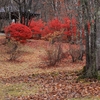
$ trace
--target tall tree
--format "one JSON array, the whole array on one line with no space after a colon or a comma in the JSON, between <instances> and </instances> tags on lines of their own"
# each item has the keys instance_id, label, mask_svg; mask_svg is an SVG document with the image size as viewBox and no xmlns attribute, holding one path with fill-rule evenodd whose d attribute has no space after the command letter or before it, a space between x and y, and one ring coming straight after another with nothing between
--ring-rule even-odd
<instances>
[{"instance_id":1,"label":"tall tree","mask_svg":"<svg viewBox=\"0 0 100 100\"><path fill-rule=\"evenodd\" d=\"M83 16L82 14L83 18L83 20L85 32L86 37L85 35L86 41L86 66L84 68L83 74L85 77L92 78L97 78L98 76L98 69L96 63L97 65L96 61L96 57L97 57L96 55L97 51L96 53L97 49L96 39L97 35L96 37L97 33L97 24L98 14L97 16L99 5L98 7L99 1L100 0L80 0L79 2L81 6L82 4L82 8ZM90 26L89 28L88 24L89 22Z\"/></svg>"},{"instance_id":2,"label":"tall tree","mask_svg":"<svg viewBox=\"0 0 100 100\"><path fill-rule=\"evenodd\" d=\"M22 23L28 26L29 17L31 9L32 1L33 0L27 0L29 1L25 0L14 0L18 6L19 8L19 20L21 24L22 22L22 16L24 13L24 23Z\"/></svg>"}]
</instances>

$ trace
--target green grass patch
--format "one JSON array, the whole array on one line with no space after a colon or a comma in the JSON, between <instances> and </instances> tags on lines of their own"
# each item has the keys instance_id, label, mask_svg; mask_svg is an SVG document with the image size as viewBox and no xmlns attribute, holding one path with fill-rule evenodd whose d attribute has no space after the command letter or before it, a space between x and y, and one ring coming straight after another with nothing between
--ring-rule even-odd
<instances>
[{"instance_id":1,"label":"green grass patch","mask_svg":"<svg viewBox=\"0 0 100 100\"><path fill-rule=\"evenodd\" d=\"M64 100L100 100L100 98L98 97L85 97L83 98L78 98L66 99Z\"/></svg>"},{"instance_id":2,"label":"green grass patch","mask_svg":"<svg viewBox=\"0 0 100 100\"><path fill-rule=\"evenodd\" d=\"M41 87L42 86L36 85L38 84L28 83L17 83L9 84L11 83L4 84L0 83L0 100L5 100L5 99L8 95L10 97L23 96L33 95L37 93L38 93Z\"/></svg>"}]
</instances>

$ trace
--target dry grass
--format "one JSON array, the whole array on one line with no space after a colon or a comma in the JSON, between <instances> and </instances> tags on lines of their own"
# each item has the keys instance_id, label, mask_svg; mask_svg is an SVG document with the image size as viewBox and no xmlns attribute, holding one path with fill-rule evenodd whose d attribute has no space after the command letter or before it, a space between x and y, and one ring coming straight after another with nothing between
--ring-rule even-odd
<instances>
[{"instance_id":1,"label":"dry grass","mask_svg":"<svg viewBox=\"0 0 100 100\"><path fill-rule=\"evenodd\" d=\"M36 84L33 85L32 83L17 83L9 84L11 83L4 84L0 83L0 100L7 100L8 96L10 99L11 96L15 97L20 96L27 96L33 94L31 95L36 94L39 92L39 91L41 87L42 86L40 86ZM31 86L32 85L34 86Z\"/></svg>"},{"instance_id":2,"label":"dry grass","mask_svg":"<svg viewBox=\"0 0 100 100\"><path fill-rule=\"evenodd\" d=\"M100 100L100 97L85 97L83 98L78 98L68 99L64 99L67 100Z\"/></svg>"},{"instance_id":3,"label":"dry grass","mask_svg":"<svg viewBox=\"0 0 100 100\"><path fill-rule=\"evenodd\" d=\"M52 73L57 74L59 72L64 71L68 72L81 70L85 64L85 57L83 61L78 61L74 63L73 64L70 56L65 59L62 60L54 66L47 68L49 67L45 67L45 62L43 57L47 56L46 55L46 50L44 49L48 48L49 43L47 41L39 40L34 40L30 41L25 45L21 45L19 49L20 49L21 54L17 60L17 61L12 62L8 61L9 55L5 52L7 52L7 49L5 45L2 45L2 44L4 41L4 36L0 36L0 69L0 78L5 78L16 77L21 75L22 76L32 75L43 73ZM40 86L35 83L23 83L25 82L19 83L9 83L3 84L5 83L0 82L0 95L1 99L0 100L5 100L6 96L20 96L25 95L23 96L32 95L30 94L34 95L35 93L39 93L39 92L41 89L41 83ZM68 46L67 44L63 44L63 52L65 52L65 55L68 50ZM90 98L80 98L78 99L68 99L71 100L93 100ZM94 97L95 100L99 100L99 99ZM32 86L30 89L30 85L32 85Z\"/></svg>"},{"instance_id":4,"label":"dry grass","mask_svg":"<svg viewBox=\"0 0 100 100\"><path fill-rule=\"evenodd\" d=\"M5 52L7 52L6 47L5 45L2 45L2 43L4 40L4 36L1 36L0 39L1 43L0 50L1 51L0 54L0 77L7 77L5 78L13 76L26 75L38 73L46 73L56 71L73 71L82 69L83 66L85 61L81 62L83 61L79 61L75 63L73 63L72 64L71 59L70 57L66 59L64 59L56 65L53 67L49 68L43 67L45 66L44 62L45 62L43 58L44 57L46 56L46 51L44 50L48 47L49 43L47 41L39 40L33 40L29 42L25 45L22 45L20 49L21 53L22 53L17 60L18 61L12 62L8 61L9 55ZM68 49L68 45L64 44L63 45L63 50L65 53Z\"/></svg>"}]
</instances>

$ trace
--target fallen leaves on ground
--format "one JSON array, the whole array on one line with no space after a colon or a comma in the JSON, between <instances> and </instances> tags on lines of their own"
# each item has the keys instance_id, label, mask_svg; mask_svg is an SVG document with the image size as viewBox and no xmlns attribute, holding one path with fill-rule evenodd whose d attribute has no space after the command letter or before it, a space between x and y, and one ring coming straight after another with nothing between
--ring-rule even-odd
<instances>
[{"instance_id":1,"label":"fallen leaves on ground","mask_svg":"<svg viewBox=\"0 0 100 100\"><path fill-rule=\"evenodd\" d=\"M77 77L77 72L57 72L59 73L55 72L51 72L53 73L45 74L46 73L40 74L36 74L35 76L35 74L27 76L21 76L17 77L5 78L0 80L1 81L5 84L10 83L21 83L19 82L28 83L35 83L30 86L31 87L35 86L33 85L35 84L39 85L40 84L41 86L41 90L40 88L39 92L34 95L31 94L27 96L23 96L13 97L13 96L9 98L9 97L8 95L9 100L68 100L70 98L80 98L94 96L99 96L100 98L100 82L96 80L91 80L77 81L78 75Z\"/></svg>"},{"instance_id":2,"label":"fallen leaves on ground","mask_svg":"<svg viewBox=\"0 0 100 100\"><path fill-rule=\"evenodd\" d=\"M35 41L28 42L26 47L22 48L25 50L23 54L23 56L21 56L21 61L23 62L19 62L14 63L5 61L8 59L3 56L2 57L0 60L2 61L0 64L0 80L1 84L7 85L9 88L9 84L13 84L13 85L17 83L17 84L20 83L24 84L25 82L25 86L28 88L26 84L27 84L32 88L36 85L40 86L40 87L37 93L35 95L34 93L29 95L21 95L17 96L9 95L10 94L6 92L8 91L3 91L7 94L5 94L5 99L3 100L67 100L71 98L79 98L96 96L100 97L100 82L96 80L89 80L79 81L77 80L78 76L77 71L81 70L85 64L85 60L83 61L78 61L74 63L71 62L71 58L64 59L56 65L49 68L45 68L43 64L42 67L38 64L37 66L37 62L38 63L42 60L39 58L43 55L44 57L44 48L46 48L48 44L48 42L43 41L39 40L37 41L33 40ZM3 44L1 46L0 50L5 53L4 50L6 50ZM63 46L64 48L64 52L65 52L68 45L64 44ZM26 91L20 91L22 92L21 94ZM1 54L2 56L2 53Z\"/></svg>"}]
</instances>

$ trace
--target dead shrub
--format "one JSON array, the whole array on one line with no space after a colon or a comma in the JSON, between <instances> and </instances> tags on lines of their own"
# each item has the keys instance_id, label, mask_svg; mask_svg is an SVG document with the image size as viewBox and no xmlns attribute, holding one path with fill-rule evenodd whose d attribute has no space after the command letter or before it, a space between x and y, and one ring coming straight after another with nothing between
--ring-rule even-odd
<instances>
[{"instance_id":1,"label":"dead shrub","mask_svg":"<svg viewBox=\"0 0 100 100\"><path fill-rule=\"evenodd\" d=\"M72 62L74 62L78 60L83 60L83 56L85 53L85 47L83 45L81 48L79 44L69 44L69 54L70 54L72 58Z\"/></svg>"},{"instance_id":2,"label":"dead shrub","mask_svg":"<svg viewBox=\"0 0 100 100\"><path fill-rule=\"evenodd\" d=\"M53 43L55 44L50 44L46 51L47 55L47 62L46 62L48 66L54 66L57 62L61 61L62 55L62 51L61 44L57 43Z\"/></svg>"},{"instance_id":3,"label":"dead shrub","mask_svg":"<svg viewBox=\"0 0 100 100\"><path fill-rule=\"evenodd\" d=\"M19 58L21 54L19 50L20 46L19 43L11 40L10 41L6 43L7 49L7 53L9 56L9 61L14 61L18 58Z\"/></svg>"}]
</instances>

